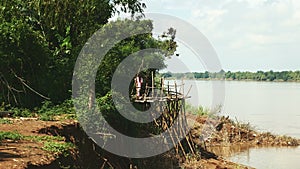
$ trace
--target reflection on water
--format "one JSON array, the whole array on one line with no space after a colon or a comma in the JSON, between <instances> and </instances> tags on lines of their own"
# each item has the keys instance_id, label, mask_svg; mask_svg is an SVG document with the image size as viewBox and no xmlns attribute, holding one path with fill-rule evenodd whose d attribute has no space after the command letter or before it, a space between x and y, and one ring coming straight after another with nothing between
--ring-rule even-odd
<instances>
[{"instance_id":1,"label":"reflection on water","mask_svg":"<svg viewBox=\"0 0 300 169\"><path fill-rule=\"evenodd\" d=\"M250 147L246 145L234 145L236 146L218 147L210 147L207 149L231 161L260 169L296 169L300 168L300 147Z\"/></svg>"},{"instance_id":2,"label":"reflection on water","mask_svg":"<svg viewBox=\"0 0 300 169\"><path fill-rule=\"evenodd\" d=\"M266 148L252 148L247 152L242 152L229 158L228 159L234 162L237 162L242 164L247 165L260 169L296 169L300 168L300 150L299 148L287 147L270 147Z\"/></svg>"},{"instance_id":3,"label":"reflection on water","mask_svg":"<svg viewBox=\"0 0 300 169\"><path fill-rule=\"evenodd\" d=\"M213 146L207 147L207 150L212 152L218 155L219 156L221 156L227 158L240 153L249 152L250 146L248 145L235 145L233 146Z\"/></svg>"}]
</instances>

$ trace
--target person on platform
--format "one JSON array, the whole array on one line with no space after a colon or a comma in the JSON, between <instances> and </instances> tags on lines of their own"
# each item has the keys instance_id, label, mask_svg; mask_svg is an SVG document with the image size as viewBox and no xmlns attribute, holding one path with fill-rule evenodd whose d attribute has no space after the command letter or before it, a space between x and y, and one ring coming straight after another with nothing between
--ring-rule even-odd
<instances>
[{"instance_id":1,"label":"person on platform","mask_svg":"<svg viewBox=\"0 0 300 169\"><path fill-rule=\"evenodd\" d=\"M143 80L143 78L138 76L136 78L136 93L137 99L140 99L141 96L140 91L142 86Z\"/></svg>"}]
</instances>

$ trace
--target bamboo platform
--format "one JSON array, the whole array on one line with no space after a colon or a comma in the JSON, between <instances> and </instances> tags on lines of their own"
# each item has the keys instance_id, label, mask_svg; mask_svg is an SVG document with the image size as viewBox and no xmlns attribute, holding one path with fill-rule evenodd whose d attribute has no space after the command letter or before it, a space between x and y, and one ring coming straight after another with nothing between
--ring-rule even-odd
<instances>
[{"instance_id":1,"label":"bamboo platform","mask_svg":"<svg viewBox=\"0 0 300 169\"><path fill-rule=\"evenodd\" d=\"M186 157L187 153L191 153L194 154L195 150L195 146L191 139L192 138L190 134L184 135L187 130L187 124L185 108L185 100L192 97L188 96L191 89L191 86L185 95L184 88L184 83L178 85L175 81L171 85L169 81L165 85L163 77L160 81L160 83L155 85L153 75L152 76L152 82L151 86L146 85L141 96L136 95L132 102L139 104L143 104L146 111L150 104L155 104L158 108L155 110L160 112L161 114L160 118L153 117L153 123L159 128L163 131L169 130L172 126L176 125L177 130L173 129L169 133L169 135L167 139L172 141L172 145L175 149L176 153L182 155ZM180 139L184 138L184 141L180 140ZM170 144L166 146L171 146Z\"/></svg>"}]
</instances>

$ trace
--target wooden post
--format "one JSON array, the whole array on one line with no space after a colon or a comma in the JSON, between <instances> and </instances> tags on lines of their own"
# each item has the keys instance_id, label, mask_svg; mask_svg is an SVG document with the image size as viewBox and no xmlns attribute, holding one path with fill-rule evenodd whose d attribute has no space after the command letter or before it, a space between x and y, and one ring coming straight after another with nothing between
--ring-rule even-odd
<instances>
[{"instance_id":1,"label":"wooden post","mask_svg":"<svg viewBox=\"0 0 300 169\"><path fill-rule=\"evenodd\" d=\"M176 101L178 97L177 94L177 83L175 81L175 93Z\"/></svg>"},{"instance_id":2,"label":"wooden post","mask_svg":"<svg viewBox=\"0 0 300 169\"><path fill-rule=\"evenodd\" d=\"M169 98L170 87L169 86L169 80L168 82L168 93L167 94Z\"/></svg>"},{"instance_id":3,"label":"wooden post","mask_svg":"<svg viewBox=\"0 0 300 169\"><path fill-rule=\"evenodd\" d=\"M174 147L175 147L176 152L178 155L179 151L178 147L174 140L174 138L171 132L174 130L169 130L169 132L168 132Z\"/></svg>"},{"instance_id":4,"label":"wooden post","mask_svg":"<svg viewBox=\"0 0 300 169\"><path fill-rule=\"evenodd\" d=\"M161 100L163 100L164 92L164 78L162 76L161 81Z\"/></svg>"},{"instance_id":5,"label":"wooden post","mask_svg":"<svg viewBox=\"0 0 300 169\"><path fill-rule=\"evenodd\" d=\"M178 100L179 102L178 97L177 84L175 81L175 95L174 110L174 118L175 120L177 116L178 117L179 112L177 111L179 110L178 107Z\"/></svg>"},{"instance_id":6,"label":"wooden post","mask_svg":"<svg viewBox=\"0 0 300 169\"><path fill-rule=\"evenodd\" d=\"M186 158L186 153L181 143L177 133L175 128L174 130L175 136L179 145L179 146L181 149L183 153L185 158Z\"/></svg>"},{"instance_id":7,"label":"wooden post","mask_svg":"<svg viewBox=\"0 0 300 169\"><path fill-rule=\"evenodd\" d=\"M154 97L154 72L152 70L152 100Z\"/></svg>"},{"instance_id":8,"label":"wooden post","mask_svg":"<svg viewBox=\"0 0 300 169\"><path fill-rule=\"evenodd\" d=\"M182 94L184 100L184 83L182 78Z\"/></svg>"}]
</instances>

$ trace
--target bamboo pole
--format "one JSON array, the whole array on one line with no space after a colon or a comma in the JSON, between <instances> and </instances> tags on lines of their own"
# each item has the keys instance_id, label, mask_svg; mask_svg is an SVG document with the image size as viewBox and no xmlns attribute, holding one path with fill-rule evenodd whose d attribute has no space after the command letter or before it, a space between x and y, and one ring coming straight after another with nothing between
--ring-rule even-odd
<instances>
[{"instance_id":1,"label":"bamboo pole","mask_svg":"<svg viewBox=\"0 0 300 169\"><path fill-rule=\"evenodd\" d=\"M171 135L171 131L167 132L169 133L170 137L174 147L175 147L176 153L177 155L179 152L179 151L178 147L175 142L172 134Z\"/></svg>"},{"instance_id":2,"label":"bamboo pole","mask_svg":"<svg viewBox=\"0 0 300 169\"><path fill-rule=\"evenodd\" d=\"M182 94L184 97L184 83L182 78Z\"/></svg>"},{"instance_id":3,"label":"bamboo pole","mask_svg":"<svg viewBox=\"0 0 300 169\"><path fill-rule=\"evenodd\" d=\"M152 70L152 98L154 98L154 72Z\"/></svg>"},{"instance_id":4,"label":"bamboo pole","mask_svg":"<svg viewBox=\"0 0 300 169\"><path fill-rule=\"evenodd\" d=\"M163 94L164 90L164 78L161 78L161 101L163 99L164 93Z\"/></svg>"},{"instance_id":5,"label":"bamboo pole","mask_svg":"<svg viewBox=\"0 0 300 169\"><path fill-rule=\"evenodd\" d=\"M174 131L175 135L178 142L179 146L181 149L184 155L184 157L186 157L186 153L181 143L177 133L175 129Z\"/></svg>"},{"instance_id":6,"label":"bamboo pole","mask_svg":"<svg viewBox=\"0 0 300 169\"><path fill-rule=\"evenodd\" d=\"M178 97L177 96L178 92L177 94L177 85L175 81L175 93L176 101Z\"/></svg>"},{"instance_id":7,"label":"bamboo pole","mask_svg":"<svg viewBox=\"0 0 300 169\"><path fill-rule=\"evenodd\" d=\"M168 88L167 86L168 90L167 96L169 97L170 89L169 80L168 83Z\"/></svg>"}]
</instances>

